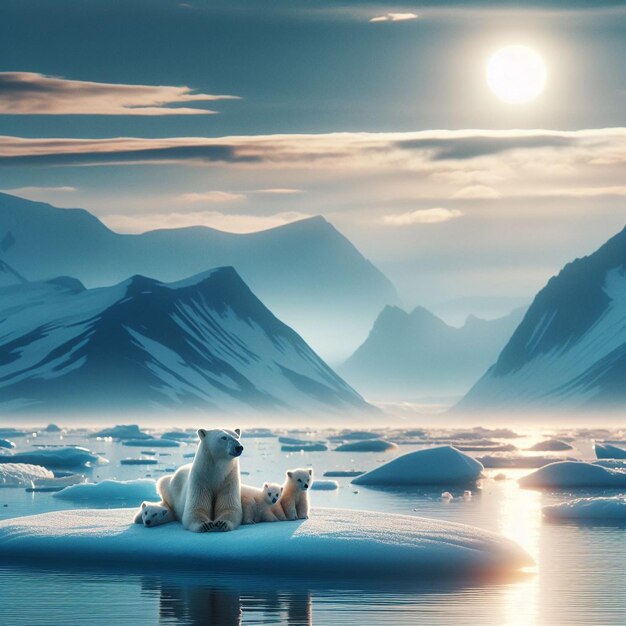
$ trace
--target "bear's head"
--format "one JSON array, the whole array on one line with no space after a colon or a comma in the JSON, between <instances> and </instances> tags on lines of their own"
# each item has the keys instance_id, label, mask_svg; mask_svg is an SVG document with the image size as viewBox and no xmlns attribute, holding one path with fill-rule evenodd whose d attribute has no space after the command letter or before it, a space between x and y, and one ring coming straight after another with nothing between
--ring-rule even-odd
<instances>
[{"instance_id":1,"label":"bear's head","mask_svg":"<svg viewBox=\"0 0 626 626\"><path fill-rule=\"evenodd\" d=\"M266 504L271 505L275 504L279 500L283 490L282 486L276 483L270 483L266 482L263 486L264 498Z\"/></svg>"},{"instance_id":2,"label":"bear's head","mask_svg":"<svg viewBox=\"0 0 626 626\"><path fill-rule=\"evenodd\" d=\"M240 429L235 429L234 431L222 429L214 429L210 430L200 429L197 431L200 439L200 449L204 448L210 455L213 459L232 459L240 456L244 449L239 440L241 433Z\"/></svg>"},{"instance_id":3,"label":"bear's head","mask_svg":"<svg viewBox=\"0 0 626 626\"><path fill-rule=\"evenodd\" d=\"M167 516L169 511L166 507L156 504L144 501L141 506L142 512L142 521L145 526L155 526L161 524L166 516Z\"/></svg>"},{"instance_id":4,"label":"bear's head","mask_svg":"<svg viewBox=\"0 0 626 626\"><path fill-rule=\"evenodd\" d=\"M304 491L308 490L313 480L313 472L312 467L308 469L300 469L290 470L286 473L288 480L292 483L299 489Z\"/></svg>"}]
</instances>

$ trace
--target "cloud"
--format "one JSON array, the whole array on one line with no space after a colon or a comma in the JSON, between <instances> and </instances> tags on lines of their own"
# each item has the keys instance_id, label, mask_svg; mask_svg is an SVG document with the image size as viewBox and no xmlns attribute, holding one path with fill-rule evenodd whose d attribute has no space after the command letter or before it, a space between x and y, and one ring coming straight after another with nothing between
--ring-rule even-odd
<instances>
[{"instance_id":1,"label":"cloud","mask_svg":"<svg viewBox=\"0 0 626 626\"><path fill-rule=\"evenodd\" d=\"M452 195L452 198L457 199L496 199L501 197L501 194L492 187L484 185L469 185L459 190Z\"/></svg>"},{"instance_id":2,"label":"cloud","mask_svg":"<svg viewBox=\"0 0 626 626\"><path fill-rule=\"evenodd\" d=\"M224 100L238 99L238 96L195 93L188 86L157 86L107 83L73 80L28 72L0 72L0 114L11 115L137 115L150 116L173 115L203 115L216 113L216 111L195 107L182 107L177 105L188 103L203 103Z\"/></svg>"},{"instance_id":3,"label":"cloud","mask_svg":"<svg viewBox=\"0 0 626 626\"><path fill-rule=\"evenodd\" d=\"M195 203L199 202L208 203L220 203L240 201L246 199L246 194L218 191L206 191L208 192L194 193L183 193L180 198L184 203Z\"/></svg>"},{"instance_id":4,"label":"cloud","mask_svg":"<svg viewBox=\"0 0 626 626\"><path fill-rule=\"evenodd\" d=\"M462 216L461 210L441 208L431 208L429 209L421 209L399 214L392 214L383 216L382 221L386 224L396 226L400 226L416 224L431 224L445 222Z\"/></svg>"},{"instance_id":5,"label":"cloud","mask_svg":"<svg viewBox=\"0 0 626 626\"><path fill-rule=\"evenodd\" d=\"M302 193L302 189L288 188L270 188L266 189L259 189L255 190L255 193L265 194L282 195L289 195Z\"/></svg>"},{"instance_id":6,"label":"cloud","mask_svg":"<svg viewBox=\"0 0 626 626\"><path fill-rule=\"evenodd\" d=\"M387 22L399 22L413 20L418 19L419 16L416 14L411 12L399 13L390 12L384 15L374 17L369 20L370 23Z\"/></svg>"},{"instance_id":7,"label":"cloud","mask_svg":"<svg viewBox=\"0 0 626 626\"><path fill-rule=\"evenodd\" d=\"M227 232L240 233L246 233L264 230L311 217L309 214L294 212L285 212L267 216L244 214L227 214L217 211L182 212L125 215L119 214L112 214L100 216L101 221L114 231L122 233L142 233L150 230L179 228L195 226L204 226Z\"/></svg>"}]
</instances>

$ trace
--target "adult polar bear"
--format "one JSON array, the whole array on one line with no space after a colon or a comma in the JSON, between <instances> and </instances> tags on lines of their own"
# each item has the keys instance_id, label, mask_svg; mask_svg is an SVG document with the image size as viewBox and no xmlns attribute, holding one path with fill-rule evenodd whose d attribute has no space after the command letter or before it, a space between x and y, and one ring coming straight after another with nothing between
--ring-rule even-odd
<instances>
[{"instance_id":1,"label":"adult polar bear","mask_svg":"<svg viewBox=\"0 0 626 626\"><path fill-rule=\"evenodd\" d=\"M193 462L181 467L172 475L162 477L157 484L157 490L164 504L172 510L177 520L181 521L185 528L194 532L230 531L238 528L242 520L240 473L238 458L244 450L239 440L241 433L240 429L230 430L215 429L211 430L199 429L198 434L200 441Z\"/></svg>"}]
</instances>

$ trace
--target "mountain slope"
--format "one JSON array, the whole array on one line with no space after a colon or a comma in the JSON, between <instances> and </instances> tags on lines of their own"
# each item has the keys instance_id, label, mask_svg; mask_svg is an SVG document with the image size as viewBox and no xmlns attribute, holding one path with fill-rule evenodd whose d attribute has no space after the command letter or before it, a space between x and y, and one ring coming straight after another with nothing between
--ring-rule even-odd
<instances>
[{"instance_id":1,"label":"mountain slope","mask_svg":"<svg viewBox=\"0 0 626 626\"><path fill-rule=\"evenodd\" d=\"M363 339L376 315L384 305L397 303L398 299L393 284L342 235L320 216L251 234L234 234L203 227L151 231L138 235L124 235L112 232L95 217L83 209L62 209L0 193L0 240L7 241L2 258L22 270L31 280L44 280L60 275L73 275L89 287L115 284L133 273L154 276L163 281L174 281L204 271L207 267L232 266L268 306L328 357L336 359L349 353Z\"/></svg>"},{"instance_id":2,"label":"mountain slope","mask_svg":"<svg viewBox=\"0 0 626 626\"><path fill-rule=\"evenodd\" d=\"M293 330L281 322L257 299L233 269L226 266L170 285L137 275L113 287L86 290L80 282L68 277L0 289L0 411L75 411L90 412L168 410L227 412L343 411L372 409L357 393L338 377Z\"/></svg>"},{"instance_id":3,"label":"mountain slope","mask_svg":"<svg viewBox=\"0 0 626 626\"><path fill-rule=\"evenodd\" d=\"M23 277L10 266L1 259L0 260L0 287L2 287L17 284L25 283L26 281Z\"/></svg>"},{"instance_id":4,"label":"mountain slope","mask_svg":"<svg viewBox=\"0 0 626 626\"><path fill-rule=\"evenodd\" d=\"M457 408L463 410L486 407L497 408L565 408L586 407L605 408L626 405L626 271L626 228L591 255L571 262L539 292L526 315L495 363L470 391Z\"/></svg>"},{"instance_id":5,"label":"mountain slope","mask_svg":"<svg viewBox=\"0 0 626 626\"><path fill-rule=\"evenodd\" d=\"M418 307L409 314L397 307L386 307L378 317L367 339L357 350L338 370L349 382L368 397L383 400L414 400L447 396L459 396L469 388L494 359L515 328L523 314L523 310L517 310L503 318L487 321L470 316L460 329L448 325L423 307Z\"/></svg>"}]
</instances>

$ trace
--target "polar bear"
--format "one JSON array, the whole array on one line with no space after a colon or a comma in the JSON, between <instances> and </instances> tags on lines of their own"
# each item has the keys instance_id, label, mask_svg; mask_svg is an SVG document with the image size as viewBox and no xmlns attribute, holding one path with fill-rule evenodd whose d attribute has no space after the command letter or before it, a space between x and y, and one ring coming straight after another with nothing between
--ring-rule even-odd
<instances>
[{"instance_id":1,"label":"polar bear","mask_svg":"<svg viewBox=\"0 0 626 626\"><path fill-rule=\"evenodd\" d=\"M147 527L153 527L175 521L175 517L171 509L161 503L153 503L144 501L136 515L135 519L135 523L142 524Z\"/></svg>"},{"instance_id":2,"label":"polar bear","mask_svg":"<svg viewBox=\"0 0 626 626\"><path fill-rule=\"evenodd\" d=\"M218 429L209 430L199 429L198 434L200 441L193 462L181 467L172 475L162 477L157 484L157 490L165 506L169 507L185 528L193 532L224 531L234 530L241 524L242 514L240 487L240 474L238 458L244 450L239 440L241 432L238 428L233 431Z\"/></svg>"},{"instance_id":3,"label":"polar bear","mask_svg":"<svg viewBox=\"0 0 626 626\"><path fill-rule=\"evenodd\" d=\"M266 482L261 489L245 485L241 485L241 497L243 513L243 519L242 524L253 524L259 522L271 522L285 520L284 516L278 516L274 511L278 510L282 513L279 503L283 487L276 483L270 483Z\"/></svg>"},{"instance_id":4,"label":"polar bear","mask_svg":"<svg viewBox=\"0 0 626 626\"><path fill-rule=\"evenodd\" d=\"M279 503L287 520L308 519L309 507L308 489L312 483L313 469L300 469L290 470L286 472L286 480L283 486L283 491Z\"/></svg>"}]
</instances>

